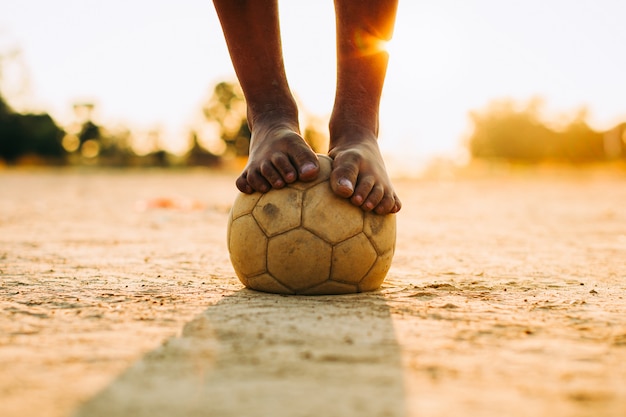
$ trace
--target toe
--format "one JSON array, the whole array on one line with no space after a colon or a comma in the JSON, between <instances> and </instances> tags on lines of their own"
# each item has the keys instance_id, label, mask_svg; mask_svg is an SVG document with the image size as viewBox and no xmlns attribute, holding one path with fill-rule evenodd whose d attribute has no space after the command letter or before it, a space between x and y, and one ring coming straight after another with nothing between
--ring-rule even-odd
<instances>
[{"instance_id":1,"label":"toe","mask_svg":"<svg viewBox=\"0 0 626 417\"><path fill-rule=\"evenodd\" d=\"M384 191L383 187L379 184L375 184L366 196L363 203L361 207L365 211L370 211L376 208L382 200L384 195ZM357 190L358 193L358 187Z\"/></svg>"},{"instance_id":2,"label":"toe","mask_svg":"<svg viewBox=\"0 0 626 417\"><path fill-rule=\"evenodd\" d=\"M395 213L399 212L402 207L402 204L400 200L397 195L394 194L394 199L395 203L393 209L392 207L391 213Z\"/></svg>"},{"instance_id":3,"label":"toe","mask_svg":"<svg viewBox=\"0 0 626 417\"><path fill-rule=\"evenodd\" d=\"M355 188L354 192L350 200L353 204L357 206L361 206L364 210L368 211L372 209L376 206L377 202L373 205L370 204L366 205L365 204L376 185L375 180L372 176L366 176L357 178L357 184Z\"/></svg>"},{"instance_id":4,"label":"toe","mask_svg":"<svg viewBox=\"0 0 626 417\"><path fill-rule=\"evenodd\" d=\"M313 180L318 177L319 171L319 162L317 156L309 148L305 148L298 152L295 152L292 156L293 162L298 169L298 178L303 181L309 181Z\"/></svg>"},{"instance_id":5,"label":"toe","mask_svg":"<svg viewBox=\"0 0 626 417\"><path fill-rule=\"evenodd\" d=\"M271 185L260 172L256 171L249 171L247 177L247 181L250 186L253 190L264 193L271 189Z\"/></svg>"},{"instance_id":6,"label":"toe","mask_svg":"<svg viewBox=\"0 0 626 417\"><path fill-rule=\"evenodd\" d=\"M254 190L250 185L247 180L247 174L244 172L237 178L236 183L237 188L243 193L247 194L251 194L255 191Z\"/></svg>"},{"instance_id":7,"label":"toe","mask_svg":"<svg viewBox=\"0 0 626 417\"><path fill-rule=\"evenodd\" d=\"M296 169L291 162L287 155L281 152L278 152L273 154L271 158L271 162L277 173L281 176L285 183L293 183L298 177Z\"/></svg>"},{"instance_id":8,"label":"toe","mask_svg":"<svg viewBox=\"0 0 626 417\"><path fill-rule=\"evenodd\" d=\"M334 168L331 173L330 180L331 187L335 193L341 197L348 198L354 194L356 181L358 176L358 164L353 158L347 157L348 158L335 159L333 163ZM364 195L359 198L364 199Z\"/></svg>"},{"instance_id":9,"label":"toe","mask_svg":"<svg viewBox=\"0 0 626 417\"><path fill-rule=\"evenodd\" d=\"M392 213L396 205L396 202L393 195L387 194L382 197L382 198L376 206L374 210L377 214L381 214L382 215Z\"/></svg>"},{"instance_id":10,"label":"toe","mask_svg":"<svg viewBox=\"0 0 626 417\"><path fill-rule=\"evenodd\" d=\"M282 188L286 185L286 181L282 178L285 178L277 170L272 162L268 161L263 161L260 167L260 171L262 175L266 180L272 187L277 189Z\"/></svg>"}]
</instances>

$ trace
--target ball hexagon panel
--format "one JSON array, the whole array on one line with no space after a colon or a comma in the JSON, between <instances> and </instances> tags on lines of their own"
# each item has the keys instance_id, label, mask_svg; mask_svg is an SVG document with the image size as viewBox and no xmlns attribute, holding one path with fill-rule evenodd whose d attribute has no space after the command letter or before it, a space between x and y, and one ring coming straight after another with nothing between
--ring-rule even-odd
<instances>
[{"instance_id":1,"label":"ball hexagon panel","mask_svg":"<svg viewBox=\"0 0 626 417\"><path fill-rule=\"evenodd\" d=\"M342 283L331 281L327 281L323 283L307 289L303 290L300 294L307 295L314 295L337 294L350 294L358 292L357 285Z\"/></svg>"},{"instance_id":2,"label":"ball hexagon panel","mask_svg":"<svg viewBox=\"0 0 626 417\"><path fill-rule=\"evenodd\" d=\"M378 254L383 254L389 251L393 251L395 247L396 237L396 217L394 214L390 214L382 216L372 213L366 213L364 220L364 224L363 231L368 237L374 246Z\"/></svg>"},{"instance_id":3,"label":"ball hexagon panel","mask_svg":"<svg viewBox=\"0 0 626 417\"><path fill-rule=\"evenodd\" d=\"M229 230L229 251L232 264L238 276L245 278L259 274L266 271L267 239L264 233L261 229L252 215L248 214L233 220Z\"/></svg>"},{"instance_id":4,"label":"ball hexagon panel","mask_svg":"<svg viewBox=\"0 0 626 417\"><path fill-rule=\"evenodd\" d=\"M331 256L332 249L330 245L308 231L303 229L295 229L271 238L268 243L267 262L268 272L281 283L297 292L314 286L328 280L330 274Z\"/></svg>"},{"instance_id":5,"label":"ball hexagon panel","mask_svg":"<svg viewBox=\"0 0 626 417\"><path fill-rule=\"evenodd\" d=\"M363 211L359 208L351 204L346 200L335 196L327 182L323 182L310 189L306 190L303 201L302 224L305 228L313 232L328 242L335 244L351 237L361 232L363 225Z\"/></svg>"},{"instance_id":6,"label":"ball hexagon panel","mask_svg":"<svg viewBox=\"0 0 626 417\"><path fill-rule=\"evenodd\" d=\"M289 288L285 286L279 282L268 273L263 273L263 274L251 277L248 278L245 285L249 288L265 292L281 294L294 294L295 292Z\"/></svg>"},{"instance_id":7,"label":"ball hexagon panel","mask_svg":"<svg viewBox=\"0 0 626 417\"><path fill-rule=\"evenodd\" d=\"M375 290L379 288L383 282L392 262L393 254L393 250L382 255L379 255L372 267L358 285L359 291L366 292Z\"/></svg>"},{"instance_id":8,"label":"ball hexagon panel","mask_svg":"<svg viewBox=\"0 0 626 417\"><path fill-rule=\"evenodd\" d=\"M378 255L369 240L363 233L359 234L338 244L333 247L331 275L331 279L336 281L352 283L356 285L367 273L375 262Z\"/></svg>"},{"instance_id":9,"label":"ball hexagon panel","mask_svg":"<svg viewBox=\"0 0 626 417\"><path fill-rule=\"evenodd\" d=\"M302 192L298 190L287 188L277 190L273 190L269 193L263 194L252 211L252 214L268 237L288 231L299 226L301 221L302 197Z\"/></svg>"},{"instance_id":10,"label":"ball hexagon panel","mask_svg":"<svg viewBox=\"0 0 626 417\"><path fill-rule=\"evenodd\" d=\"M240 193L236 198L231 210L231 215L233 219L237 219L243 215L251 213L257 202L261 198L262 194L258 193L248 194Z\"/></svg>"}]
</instances>

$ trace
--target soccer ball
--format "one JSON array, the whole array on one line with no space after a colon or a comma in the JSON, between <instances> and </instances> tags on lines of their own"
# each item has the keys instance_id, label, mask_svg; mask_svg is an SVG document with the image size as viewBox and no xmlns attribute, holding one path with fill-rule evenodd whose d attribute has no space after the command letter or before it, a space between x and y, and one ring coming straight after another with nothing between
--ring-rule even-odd
<instances>
[{"instance_id":1,"label":"soccer ball","mask_svg":"<svg viewBox=\"0 0 626 417\"><path fill-rule=\"evenodd\" d=\"M380 287L390 267L394 252L396 236L396 219L394 214L382 215L367 213L332 192L329 182L332 159L324 155L319 155L320 173L317 179L311 182L295 182L282 189L274 189L266 193L238 194L229 215L227 234L228 249L233 267L240 281L248 288L265 292L287 294L342 294L371 291Z\"/></svg>"}]
</instances>

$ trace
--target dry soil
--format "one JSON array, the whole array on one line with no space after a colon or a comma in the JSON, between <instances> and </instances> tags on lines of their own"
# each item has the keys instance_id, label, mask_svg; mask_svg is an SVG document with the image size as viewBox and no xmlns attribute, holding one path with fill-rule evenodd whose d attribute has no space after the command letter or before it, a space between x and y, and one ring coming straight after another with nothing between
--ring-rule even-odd
<instances>
[{"instance_id":1,"label":"dry soil","mask_svg":"<svg viewBox=\"0 0 626 417\"><path fill-rule=\"evenodd\" d=\"M40 170L0 170L0 417L191 416L359 417L368 416L590 416L624 417L626 409L626 175L542 175L531 172L466 179L396 181L405 206L398 216L397 254L385 284L379 292L341 296L279 296L245 290L234 275L225 245L226 215L235 196L233 176L202 171Z\"/></svg>"}]
</instances>

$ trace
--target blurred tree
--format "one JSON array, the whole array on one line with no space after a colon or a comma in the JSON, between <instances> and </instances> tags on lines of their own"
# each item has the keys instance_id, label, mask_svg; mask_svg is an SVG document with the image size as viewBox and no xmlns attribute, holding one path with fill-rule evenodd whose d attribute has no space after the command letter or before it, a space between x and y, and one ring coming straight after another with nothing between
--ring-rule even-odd
<instances>
[{"instance_id":1,"label":"blurred tree","mask_svg":"<svg viewBox=\"0 0 626 417\"><path fill-rule=\"evenodd\" d=\"M1 158L8 162L14 162L21 153L21 143L13 138L17 137L18 127L17 122L12 110L6 102L0 93L0 158Z\"/></svg>"},{"instance_id":2,"label":"blurred tree","mask_svg":"<svg viewBox=\"0 0 626 417\"><path fill-rule=\"evenodd\" d=\"M224 81L215 85L212 94L207 103L202 109L205 121L216 126L216 129L197 129L201 131L207 131L217 135L224 142L225 146L218 155L248 156L251 133L247 122L246 105L243 93L238 83ZM326 153L328 149L328 138L321 126L320 118L309 117L303 132L304 139L310 144L314 151L321 153ZM197 150L208 151L202 145L203 140L209 142L214 138L206 138L197 131L191 133L195 140L191 145ZM221 148L210 145L209 149L214 148Z\"/></svg>"},{"instance_id":3,"label":"blurred tree","mask_svg":"<svg viewBox=\"0 0 626 417\"><path fill-rule=\"evenodd\" d=\"M191 131L190 136L191 146L185 157L186 164L192 166L214 166L218 164L220 160L219 156L213 153L204 147L200 144L199 139L197 132Z\"/></svg>"},{"instance_id":4,"label":"blurred tree","mask_svg":"<svg viewBox=\"0 0 626 417\"><path fill-rule=\"evenodd\" d=\"M603 133L604 148L607 159L612 160L621 158L626 159L626 122L622 122L613 128Z\"/></svg>"},{"instance_id":5,"label":"blurred tree","mask_svg":"<svg viewBox=\"0 0 626 417\"><path fill-rule=\"evenodd\" d=\"M92 121L88 120L83 124L80 132L78 136L81 145L90 140L102 140L101 132L101 128Z\"/></svg>"},{"instance_id":6,"label":"blurred tree","mask_svg":"<svg viewBox=\"0 0 626 417\"><path fill-rule=\"evenodd\" d=\"M485 110L471 112L470 117L475 127L469 141L468 146L472 156L479 159L501 159L522 162L537 162L549 160L575 163L601 161L607 159L604 135L591 129L585 121L587 114L585 109L581 110L571 122L558 131L547 126L540 118L542 100L535 99L522 106L510 100L498 100L489 104Z\"/></svg>"},{"instance_id":7,"label":"blurred tree","mask_svg":"<svg viewBox=\"0 0 626 417\"><path fill-rule=\"evenodd\" d=\"M15 163L21 158L28 156L33 156L56 162L62 161L64 153L61 143L62 131L48 114L21 114L13 110L5 98L4 92L8 91L10 96L17 100L26 91L28 82L20 48L15 46L11 46L0 50L0 158L9 163Z\"/></svg>"},{"instance_id":8,"label":"blurred tree","mask_svg":"<svg viewBox=\"0 0 626 417\"><path fill-rule=\"evenodd\" d=\"M76 164L95 164L111 166L122 166L131 164L134 153L130 145L132 138L131 130L122 125L106 127L94 122L93 115L96 106L89 102L80 102L73 105L74 115L74 121L66 127L66 134L62 142L65 149L70 155L70 160Z\"/></svg>"},{"instance_id":9,"label":"blurred tree","mask_svg":"<svg viewBox=\"0 0 626 417\"><path fill-rule=\"evenodd\" d=\"M558 132L557 139L557 143L555 147L555 158L559 158L572 162L588 162L601 161L606 159L603 134L595 131L589 127L585 120L587 117L587 110L583 109L577 115L573 121L565 127L563 131Z\"/></svg>"},{"instance_id":10,"label":"blurred tree","mask_svg":"<svg viewBox=\"0 0 626 417\"><path fill-rule=\"evenodd\" d=\"M65 155L61 142L63 132L48 114L21 114L13 112L0 94L0 157L8 163L15 163L19 159L26 156L36 156L50 161L61 162Z\"/></svg>"},{"instance_id":11,"label":"blurred tree","mask_svg":"<svg viewBox=\"0 0 626 417\"><path fill-rule=\"evenodd\" d=\"M22 138L27 145L25 150L29 153L46 158L63 158L64 152L61 143L63 132L56 124L49 114L25 114L19 116Z\"/></svg>"},{"instance_id":12,"label":"blurred tree","mask_svg":"<svg viewBox=\"0 0 626 417\"><path fill-rule=\"evenodd\" d=\"M524 110L517 110L514 102L510 100L501 100L490 103L485 111L479 112L471 112L470 116L474 125L474 130L469 143L470 150L473 157L478 158L503 158L501 159L535 162L544 158L549 154L554 141L553 132L540 123L538 115L538 102L530 102Z\"/></svg>"},{"instance_id":13,"label":"blurred tree","mask_svg":"<svg viewBox=\"0 0 626 417\"><path fill-rule=\"evenodd\" d=\"M133 153L129 143L131 136L131 131L124 126L117 126L116 128L104 129L99 128L101 144L100 156L107 158L118 159L118 164L126 158L130 157Z\"/></svg>"},{"instance_id":14,"label":"blurred tree","mask_svg":"<svg viewBox=\"0 0 626 417\"><path fill-rule=\"evenodd\" d=\"M220 82L214 87L213 92L206 105L203 106L202 112L207 122L216 124L219 127L216 129L217 133L226 146L224 154L236 156L247 156L248 152L251 134L247 124L245 100L240 87L237 83L225 82Z\"/></svg>"}]
</instances>

